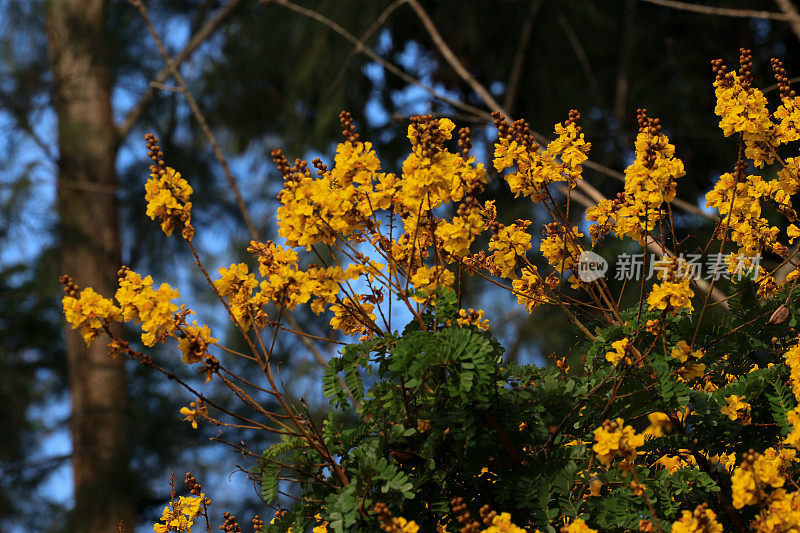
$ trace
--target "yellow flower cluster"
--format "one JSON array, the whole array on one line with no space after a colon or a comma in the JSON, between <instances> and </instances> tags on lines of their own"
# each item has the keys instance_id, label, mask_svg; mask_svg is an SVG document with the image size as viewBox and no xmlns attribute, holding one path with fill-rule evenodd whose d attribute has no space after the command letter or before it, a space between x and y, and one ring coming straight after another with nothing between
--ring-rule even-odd
<instances>
[{"instance_id":1,"label":"yellow flower cluster","mask_svg":"<svg viewBox=\"0 0 800 533\"><path fill-rule=\"evenodd\" d=\"M192 204L189 200L193 191L187 181L181 177L180 173L169 167L151 173L151 177L145 184L147 207L146 214L154 221L157 217L161 222L161 227L167 236L172 234L173 230L181 225L187 228L191 226L191 210Z\"/></svg>"},{"instance_id":2,"label":"yellow flower cluster","mask_svg":"<svg viewBox=\"0 0 800 533\"><path fill-rule=\"evenodd\" d=\"M532 247L531 240L531 235L526 231L531 222L526 220L519 220L514 224L507 226L500 227L498 232L490 239L489 246L489 250L494 252L492 256L493 263L499 270L500 276L508 278L516 278L515 270L519 257L524 257L528 250Z\"/></svg>"},{"instance_id":3,"label":"yellow flower cluster","mask_svg":"<svg viewBox=\"0 0 800 533\"><path fill-rule=\"evenodd\" d=\"M568 270L574 271L581 253L583 250L579 240L583 235L575 225L569 233L564 228L559 225L549 227L546 235L542 240L540 246L540 250L542 254L548 261L548 262L557 272L562 273Z\"/></svg>"},{"instance_id":4,"label":"yellow flower cluster","mask_svg":"<svg viewBox=\"0 0 800 533\"><path fill-rule=\"evenodd\" d=\"M490 325L488 320L484 318L485 314L484 310L475 310L470 307L467 311L463 309L459 310L459 318L457 319L457 323L462 326L467 326L472 325L483 331L489 330Z\"/></svg>"},{"instance_id":5,"label":"yellow flower cluster","mask_svg":"<svg viewBox=\"0 0 800 533\"><path fill-rule=\"evenodd\" d=\"M247 265L243 263L233 264L228 268L223 267L219 268L220 278L214 281L214 285L221 296L227 300L232 316L240 326L246 330L256 321L263 318L263 302L255 301L252 296L253 290L258 286L258 282L255 278L254 274L250 273Z\"/></svg>"},{"instance_id":6,"label":"yellow flower cluster","mask_svg":"<svg viewBox=\"0 0 800 533\"><path fill-rule=\"evenodd\" d=\"M330 171L319 166L318 177L314 178L304 162L293 168L285 175L284 187L279 196L281 204L277 212L279 235L284 238L289 246L300 246L309 249L316 243L333 244L338 235L347 236L363 228L365 220L379 210L388 208L395 193L395 175L380 173L380 163L370 143L348 142L338 144L334 169Z\"/></svg>"},{"instance_id":7,"label":"yellow flower cluster","mask_svg":"<svg viewBox=\"0 0 800 533\"><path fill-rule=\"evenodd\" d=\"M63 298L62 305L65 317L72 329L79 329L82 336L87 345L91 344L109 323L121 320L122 312L111 300L104 298L91 288L84 288L78 298L68 295Z\"/></svg>"},{"instance_id":8,"label":"yellow flower cluster","mask_svg":"<svg viewBox=\"0 0 800 533\"><path fill-rule=\"evenodd\" d=\"M515 171L505 176L512 192L518 197L522 196L529 197L535 202L540 202L547 197L547 185L558 182L568 182L571 186L581 177L582 169L581 164L587 160L591 144L585 141L584 136L577 124L578 114L573 111L569 120L555 125L556 139L550 142L545 150L541 150L538 144L526 142L519 134L501 135L495 146L493 164L498 173L516 165ZM501 122L496 118L496 123Z\"/></svg>"},{"instance_id":9,"label":"yellow flower cluster","mask_svg":"<svg viewBox=\"0 0 800 533\"><path fill-rule=\"evenodd\" d=\"M124 268L120 271L119 286L115 296L121 308L124 320L128 321L133 320L140 324L143 331L141 338L145 346L153 346L157 341L161 342L175 331L176 327L174 315L180 308L170 301L180 296L178 292L164 282L156 291L152 286L153 282L152 277L148 276L142 279L140 275L130 269Z\"/></svg>"},{"instance_id":10,"label":"yellow flower cluster","mask_svg":"<svg viewBox=\"0 0 800 533\"><path fill-rule=\"evenodd\" d=\"M693 293L689 285L690 281L688 277L676 280L665 279L659 284L654 285L651 292L648 296L647 301L650 309L658 309L667 311L671 316L675 316L677 312L686 309L693 310L693 306L691 300Z\"/></svg>"},{"instance_id":11,"label":"yellow flower cluster","mask_svg":"<svg viewBox=\"0 0 800 533\"><path fill-rule=\"evenodd\" d=\"M800 531L800 492L796 491L788 492L784 489L780 488L775 490L767 497L761 510L751 525L753 531L761 533L786 532Z\"/></svg>"},{"instance_id":12,"label":"yellow flower cluster","mask_svg":"<svg viewBox=\"0 0 800 533\"><path fill-rule=\"evenodd\" d=\"M605 200L586 210L586 219L595 223L590 228L590 235L594 243L612 231L619 237L628 236L643 243L645 236L655 228L656 224L664 215L663 204L672 202L676 194L676 179L685 175L684 165L681 160L674 156L675 148L661 131L661 126L657 119L648 119L644 110L640 110L639 119L640 129L635 142L635 160L625 171L625 180L624 191L618 198Z\"/></svg>"},{"instance_id":13,"label":"yellow flower cluster","mask_svg":"<svg viewBox=\"0 0 800 533\"><path fill-rule=\"evenodd\" d=\"M722 118L719 125L726 137L736 133L742 133L746 148L745 156L753 160L757 167L773 163L774 148L781 143L777 136L767 108L767 100L761 91L744 83L742 78L736 72L731 72L723 78L718 79L714 82L716 101L715 113ZM791 120L786 120L788 126Z\"/></svg>"},{"instance_id":14,"label":"yellow flower cluster","mask_svg":"<svg viewBox=\"0 0 800 533\"><path fill-rule=\"evenodd\" d=\"M783 469L796 459L796 451L788 449L777 451L773 448L768 448L762 455L751 451L745 455L744 459L740 466L736 468L731 479L732 484L733 506L739 509L747 505L753 505L759 503L765 497L764 488L767 484L774 488L783 487L785 480Z\"/></svg>"},{"instance_id":15,"label":"yellow flower cluster","mask_svg":"<svg viewBox=\"0 0 800 533\"><path fill-rule=\"evenodd\" d=\"M409 282L416 288L424 292L428 297L437 288L451 287L455 280L455 276L453 272L446 268L440 267L434 267L422 266L415 271ZM419 297L414 299L422 303L428 298L423 297Z\"/></svg>"},{"instance_id":16,"label":"yellow flower cluster","mask_svg":"<svg viewBox=\"0 0 800 533\"><path fill-rule=\"evenodd\" d=\"M645 436L636 433L633 427L624 425L624 419L619 418L615 421L605 421L602 426L594 431L595 441L593 448L599 461L606 467L610 466L615 457L622 457L624 462L630 466L637 455L637 448L644 444Z\"/></svg>"},{"instance_id":17,"label":"yellow flower cluster","mask_svg":"<svg viewBox=\"0 0 800 533\"><path fill-rule=\"evenodd\" d=\"M198 326L195 320L192 326L186 326L178 340L178 345L182 355L182 360L184 363L191 364L202 361L208 354L208 346L217 343L218 339L212 337L209 327L206 325Z\"/></svg>"},{"instance_id":18,"label":"yellow flower cluster","mask_svg":"<svg viewBox=\"0 0 800 533\"><path fill-rule=\"evenodd\" d=\"M364 302L362 297L357 295L354 297L349 297L331 306L330 309L334 314L330 322L331 326L335 329L339 330L348 335L355 334L361 334L369 332L369 325L373 324L377 316L373 313L374 305L370 303Z\"/></svg>"},{"instance_id":19,"label":"yellow flower cluster","mask_svg":"<svg viewBox=\"0 0 800 533\"><path fill-rule=\"evenodd\" d=\"M672 525L672 533L723 533L723 526L716 520L716 514L705 504L697 506L694 512L686 511L682 511L682 517Z\"/></svg>"},{"instance_id":20,"label":"yellow flower cluster","mask_svg":"<svg viewBox=\"0 0 800 533\"><path fill-rule=\"evenodd\" d=\"M226 300L236 320L243 328L248 329L254 324L259 328L263 328L266 318L264 306L271 303L291 310L311 300L310 308L318 314L325 310L325 306L335 303L341 290L341 284L365 274L372 281L385 266L362 256L363 264L352 264L344 271L338 266L323 268L313 264L305 270L299 269L297 252L271 242L263 243L252 241L247 250L256 255L259 265L260 283L245 264L241 263L219 269L220 278L214 281L215 287ZM452 283L452 272L449 279Z\"/></svg>"},{"instance_id":21,"label":"yellow flower cluster","mask_svg":"<svg viewBox=\"0 0 800 533\"><path fill-rule=\"evenodd\" d=\"M206 501L205 495L202 493L197 496L179 497L179 501L174 501L169 505L164 508L159 522L155 524L153 529L154 533L167 533L171 532L190 533L193 522L200 514Z\"/></svg>"},{"instance_id":22,"label":"yellow flower cluster","mask_svg":"<svg viewBox=\"0 0 800 533\"><path fill-rule=\"evenodd\" d=\"M445 149L444 143L452 138L452 134L455 124L447 118L431 120L421 117L412 121L408 128L408 137L411 143L412 151L403 163L402 170L402 179L398 185L395 200L398 209L409 215L405 220L406 231L410 233L417 228L419 215L428 213L434 209L449 202L458 202L474 187L486 182L485 170L482 164L475 165L474 157L466 159Z\"/></svg>"},{"instance_id":23,"label":"yellow flower cluster","mask_svg":"<svg viewBox=\"0 0 800 533\"><path fill-rule=\"evenodd\" d=\"M469 248L476 236L480 234L484 228L484 220L482 214L479 210L472 209L464 216L454 216L451 221L443 221L438 224L435 231L435 236L442 240L442 247L444 251L456 257L462 258L469 254Z\"/></svg>"},{"instance_id":24,"label":"yellow flower cluster","mask_svg":"<svg viewBox=\"0 0 800 533\"><path fill-rule=\"evenodd\" d=\"M247 251L255 253L259 263L259 274L264 278L260 284L261 294L256 297L260 305L270 302L292 309L307 302L314 297L310 308L317 314L323 311L325 305L334 303L340 290L340 283L359 277L362 273L367 272L372 275L381 270L384 266L371 261L366 265L351 265L345 273L337 266L322 268L312 264L305 272L298 268L298 256L296 252L271 242L263 243L252 241Z\"/></svg>"},{"instance_id":25,"label":"yellow flower cluster","mask_svg":"<svg viewBox=\"0 0 800 533\"><path fill-rule=\"evenodd\" d=\"M517 296L518 303L526 308L529 313L533 312L534 308L541 304L546 303L551 300L545 294L548 287L553 288L548 285L548 280L542 279L535 265L522 267L520 277L512 281L512 287L514 292ZM553 282L558 283L557 278Z\"/></svg>"},{"instance_id":26,"label":"yellow flower cluster","mask_svg":"<svg viewBox=\"0 0 800 533\"><path fill-rule=\"evenodd\" d=\"M739 246L739 253L749 257L759 254L766 249L781 254L785 248L777 242L779 228L770 225L767 219L762 217L762 201L776 197L782 187L781 180L764 181L760 176L725 173L719 178L714 187L706 196L706 206L718 209L719 213L724 216L720 226L720 232L726 228L730 231L730 239ZM784 202L788 202L788 198L784 198Z\"/></svg>"}]
</instances>

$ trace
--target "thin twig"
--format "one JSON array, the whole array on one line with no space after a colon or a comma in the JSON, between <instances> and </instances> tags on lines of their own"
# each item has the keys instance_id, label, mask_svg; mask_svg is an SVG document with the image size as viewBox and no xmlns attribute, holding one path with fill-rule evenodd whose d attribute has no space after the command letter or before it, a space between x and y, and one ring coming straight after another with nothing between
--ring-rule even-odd
<instances>
[{"instance_id":1,"label":"thin twig","mask_svg":"<svg viewBox=\"0 0 800 533\"><path fill-rule=\"evenodd\" d=\"M196 120L211 146L215 156L221 165L229 186L243 217L245 223L253 239L258 240L258 234L238 186L231 172L227 161L215 137L183 77L175 60L170 56L149 17L148 11L141 0L129 0L129 2L137 8L145 21L146 25L171 73L188 104Z\"/></svg>"},{"instance_id":2,"label":"thin twig","mask_svg":"<svg viewBox=\"0 0 800 533\"><path fill-rule=\"evenodd\" d=\"M234 10L240 4L241 0L229 0L212 19L207 22L195 35L191 37L185 48L174 57L175 67L180 67L199 47L205 41L221 26L223 22ZM155 88L151 85L142 94L117 129L118 138L124 138L131 130L146 107L155 95ZM171 76L171 70L168 65L158 73L153 81L157 83L163 83Z\"/></svg>"},{"instance_id":3,"label":"thin twig","mask_svg":"<svg viewBox=\"0 0 800 533\"><path fill-rule=\"evenodd\" d=\"M558 19L559 23L565 33L587 79L593 96L596 100L600 101L600 92L598 83L585 49L581 43L574 29L565 16L559 14Z\"/></svg>"},{"instance_id":4,"label":"thin twig","mask_svg":"<svg viewBox=\"0 0 800 533\"><path fill-rule=\"evenodd\" d=\"M725 8L701 5L675 0L640 0L640 1L671 8L678 10L688 11L711 15L723 16L737 18L754 18L780 20L786 21L791 19L786 14L769 11L759 10L752 10Z\"/></svg>"},{"instance_id":5,"label":"thin twig","mask_svg":"<svg viewBox=\"0 0 800 533\"><path fill-rule=\"evenodd\" d=\"M536 0L531 3L521 30L516 52L512 65L511 71L506 86L506 92L504 102L504 107L510 112L514 108L518 91L524 61L530 43L534 20L544 0Z\"/></svg>"},{"instance_id":6,"label":"thin twig","mask_svg":"<svg viewBox=\"0 0 800 533\"><path fill-rule=\"evenodd\" d=\"M794 33L800 40L800 15L791 0L775 0L783 15L787 18Z\"/></svg>"}]
</instances>

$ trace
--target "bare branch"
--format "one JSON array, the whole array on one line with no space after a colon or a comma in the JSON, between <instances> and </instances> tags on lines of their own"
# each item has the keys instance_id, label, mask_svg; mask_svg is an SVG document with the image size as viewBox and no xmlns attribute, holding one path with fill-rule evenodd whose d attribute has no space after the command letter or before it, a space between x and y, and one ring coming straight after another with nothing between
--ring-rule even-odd
<instances>
[{"instance_id":1,"label":"bare branch","mask_svg":"<svg viewBox=\"0 0 800 533\"><path fill-rule=\"evenodd\" d=\"M380 14L369 28L363 33L359 39L359 44L357 44L350 50L334 80L330 85L323 100L327 100L342 81L350 63L357 53L362 53L363 43L373 35L385 22L391 13L406 2L408 0L395 0Z\"/></svg>"},{"instance_id":2,"label":"bare branch","mask_svg":"<svg viewBox=\"0 0 800 533\"><path fill-rule=\"evenodd\" d=\"M227 160L197 103L189 89L174 59L170 56L150 19L146 8L140 0L129 0L140 12L166 64L171 75L175 80L181 93L185 98L194 116L211 146L215 156L222 168L230 188L252 238L260 241L258 232L253 224L251 216L242 196L237 183L230 170ZM230 0L234 2L239 0Z\"/></svg>"},{"instance_id":3,"label":"bare branch","mask_svg":"<svg viewBox=\"0 0 800 533\"><path fill-rule=\"evenodd\" d=\"M590 86L594 98L599 99L600 92L598 83L585 50L572 26L569 22L563 15L559 15L558 20L572 47Z\"/></svg>"},{"instance_id":4,"label":"bare branch","mask_svg":"<svg viewBox=\"0 0 800 533\"><path fill-rule=\"evenodd\" d=\"M210 20L190 39L185 48L174 57L175 67L180 67L193 53L206 40L220 27L222 23L234 10L240 4L242 0L229 0L218 12L214 17ZM119 138L125 137L133 127L144 110L155 94L155 89L159 88L151 83L128 113L117 129ZM158 73L153 81L158 84L162 84L170 77L171 71L168 65Z\"/></svg>"},{"instance_id":5,"label":"bare branch","mask_svg":"<svg viewBox=\"0 0 800 533\"><path fill-rule=\"evenodd\" d=\"M800 40L800 15L791 0L775 0L783 15L787 18L794 33Z\"/></svg>"},{"instance_id":6,"label":"bare branch","mask_svg":"<svg viewBox=\"0 0 800 533\"><path fill-rule=\"evenodd\" d=\"M711 15L723 16L737 18L755 18L787 21L791 18L784 13L759 10L751 10L724 8L694 4L687 2L672 0L640 0L640 1L671 8L678 10L688 11Z\"/></svg>"},{"instance_id":7,"label":"bare branch","mask_svg":"<svg viewBox=\"0 0 800 533\"><path fill-rule=\"evenodd\" d=\"M516 98L522 71L524 59L530 42L534 20L544 0L536 0L531 3L521 30L520 36L508 81L506 85L506 93L504 102L504 106L510 113L516 102Z\"/></svg>"},{"instance_id":8,"label":"bare branch","mask_svg":"<svg viewBox=\"0 0 800 533\"><path fill-rule=\"evenodd\" d=\"M334 31L356 46L357 51L364 54L381 65L389 72L397 76L407 83L420 88L426 92L433 98L470 113L484 117L488 120L490 116L488 112L482 109L449 97L436 91L418 80L382 57L376 53L339 24L327 17L317 12L298 5L288 0L259 0L262 4L274 3L316 20Z\"/></svg>"}]
</instances>

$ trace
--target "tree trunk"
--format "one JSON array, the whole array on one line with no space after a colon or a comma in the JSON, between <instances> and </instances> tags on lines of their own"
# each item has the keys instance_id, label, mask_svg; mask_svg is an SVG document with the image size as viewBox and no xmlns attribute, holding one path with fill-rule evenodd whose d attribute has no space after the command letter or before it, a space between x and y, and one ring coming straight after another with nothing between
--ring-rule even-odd
<instances>
[{"instance_id":1,"label":"tree trunk","mask_svg":"<svg viewBox=\"0 0 800 533\"><path fill-rule=\"evenodd\" d=\"M106 297L113 296L116 286L116 272L120 265L120 250L115 165L118 145L112 110L105 0L46 0L48 49L53 79L53 97L58 120L59 157L58 204L62 253L60 267L82 287L91 286ZM127 402L123 359L112 360L108 354L107 339L99 338L89 349L76 331L67 330L67 354L72 406L73 473L75 496L74 532L117 533L120 520L125 522L127 531L134 531L135 509L130 488Z\"/></svg>"}]
</instances>

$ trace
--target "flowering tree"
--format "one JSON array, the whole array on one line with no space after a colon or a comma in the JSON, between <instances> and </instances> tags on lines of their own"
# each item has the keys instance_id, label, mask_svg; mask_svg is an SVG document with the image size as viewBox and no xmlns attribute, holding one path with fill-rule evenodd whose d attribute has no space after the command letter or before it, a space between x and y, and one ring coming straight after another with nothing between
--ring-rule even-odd
<instances>
[{"instance_id":1,"label":"flowering tree","mask_svg":"<svg viewBox=\"0 0 800 533\"><path fill-rule=\"evenodd\" d=\"M177 300L177 290L122 267L114 301L65 277L64 315L89 344L107 333L112 356L127 356L168 375L198 397L180 412L191 422L258 430L274 436L274 445L253 456L251 473L266 504L279 508L269 524L253 519L256 531L486 531L587 531L629 529L645 531L792 531L800 527L796 448L800 447L800 347L792 308L797 269L779 281L776 270L756 269L754 259L766 254L794 267L796 253L785 245L800 235L791 197L800 189L800 163L785 154L800 137L800 103L779 60L773 62L781 103L772 113L762 92L752 86L750 53L743 49L738 71L729 71L721 60L713 61L720 127L739 142L739 158L707 196L707 204L720 212L713 241L699 247L719 249L714 271L731 273L727 297L713 301L718 275L707 282L687 268L671 208L684 167L658 121L639 110L634 162L626 169L624 191L587 209L584 228L570 224L575 208L573 197L590 150L575 110L555 128L556 139L541 147L525 122L493 115L498 134L493 163L516 196L543 209L553 221L544 227L537 260L529 220L502 223L493 201L482 199L487 171L471 156L470 129L462 127L454 143L454 123L445 117L413 116L407 134L412 148L399 173L385 172L370 142L361 142L348 112L340 115L344 137L331 168L319 161L290 163L279 149L271 153L284 179L278 212L279 243L253 241L249 247L258 267L234 263L212 279L193 243L191 185L166 163L155 136L147 137L152 176L146 187L147 213L169 235L177 231L249 349L243 354L226 347ZM461 308L462 282L476 276L512 294L527 311L556 308L580 339L574 358L559 357L548 367L507 363L484 311ZM352 338L325 369L321 387L334 409L322 421L312 418L303 400L291 397L271 357L278 334L308 335L283 324L283 314L307 303L315 313L330 313L330 326ZM588 252L596 252L611 237L661 252L652 265L659 278L650 286L637 279L638 303L626 309L601 276L583 276ZM175 339L184 363L198 367L207 381L220 380L239 401L239 409L230 410L169 372L109 327L120 321L139 323L144 348ZM209 529L208 498L194 478L187 474L190 496L173 495L154 531L189 531L201 523ZM245 359L254 369L245 375L232 372L226 360ZM241 531L234 517L225 514L222 530ZM274 409L255 400L256 392L270 395ZM725 304L729 311L711 314L710 307ZM302 249L315 259L306 265Z\"/></svg>"}]
</instances>

